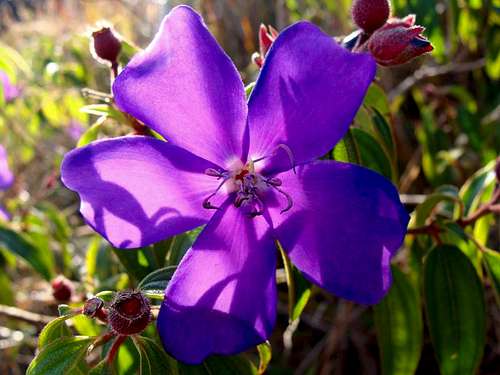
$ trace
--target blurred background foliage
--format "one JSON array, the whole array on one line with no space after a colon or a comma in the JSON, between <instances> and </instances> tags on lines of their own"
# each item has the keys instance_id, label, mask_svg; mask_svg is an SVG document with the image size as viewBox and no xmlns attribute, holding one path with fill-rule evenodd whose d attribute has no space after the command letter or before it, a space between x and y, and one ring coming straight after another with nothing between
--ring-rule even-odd
<instances>
[{"instance_id":1,"label":"blurred background foliage","mask_svg":"<svg viewBox=\"0 0 500 375\"><path fill-rule=\"evenodd\" d=\"M500 145L500 0L392 0L393 15L402 17L413 12L436 49L431 54L399 67L379 68L377 82L372 86L348 136L331 154L332 158L363 164L389 177L397 185L412 217L411 228L439 226L440 234L409 235L394 263L394 286L387 298L375 308L355 305L310 286L294 269L295 296L288 295L283 268L279 270L280 292L278 323L271 341L273 355L267 371L271 374L381 374L498 374L500 370L500 268L498 216L486 215L466 226L460 220L474 214L481 205L491 199L497 185L494 168ZM189 233L139 251L118 252L84 225L78 213L78 200L59 182L59 165L66 151L99 138L128 134L132 130L110 103L110 69L94 60L89 52L89 33L101 19L111 23L125 39L121 60L125 64L138 47L145 47L165 14L180 2L135 0L0 0L0 67L22 91L21 96L7 103L0 93L0 143L7 148L16 183L8 190L0 193L0 201L13 216L0 224L0 373L23 374L36 352L39 330L59 312L49 282L60 273L76 283L70 306L80 306L88 296L104 291L137 287L141 280L155 270L175 266L198 233ZM351 0L199 0L188 2L201 12L215 36L238 66L247 85L256 79L258 68L251 63L251 54L258 49L258 24L271 24L280 30L295 21L308 18L333 36L344 36L355 30L349 15ZM126 374L135 373L140 365L131 341L119 349L116 372ZM81 315L60 336L80 335L94 336L104 332L104 327ZM209 362L216 373L244 373L236 362L225 363ZM143 282L166 282L172 268L168 268ZM260 347L261 366L268 354L267 347ZM246 355L259 366L258 351ZM94 352L88 363L97 363L100 357ZM145 336L156 337L151 326Z\"/></svg>"}]
</instances>

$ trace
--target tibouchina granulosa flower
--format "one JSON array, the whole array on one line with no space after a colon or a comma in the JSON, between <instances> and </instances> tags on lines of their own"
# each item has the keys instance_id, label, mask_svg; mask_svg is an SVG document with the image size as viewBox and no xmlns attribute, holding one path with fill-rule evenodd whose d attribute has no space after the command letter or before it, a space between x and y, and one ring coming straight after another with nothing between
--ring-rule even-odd
<instances>
[{"instance_id":1,"label":"tibouchina granulosa flower","mask_svg":"<svg viewBox=\"0 0 500 375\"><path fill-rule=\"evenodd\" d=\"M14 176L9 167L7 153L5 149L1 144L0 147L0 190L5 190L9 188L12 184L14 180Z\"/></svg>"},{"instance_id":2,"label":"tibouchina granulosa flower","mask_svg":"<svg viewBox=\"0 0 500 375\"><path fill-rule=\"evenodd\" d=\"M4 101L7 102L11 101L20 95L21 91L17 86L12 83L9 77L4 71L0 70L0 85L2 86L3 94Z\"/></svg>"},{"instance_id":3,"label":"tibouchina granulosa flower","mask_svg":"<svg viewBox=\"0 0 500 375\"><path fill-rule=\"evenodd\" d=\"M379 174L360 166L332 161L315 161L330 150L346 132L374 76L376 64L368 54L354 54L337 45L332 38L310 23L299 22L282 31L269 51L256 85L247 104L243 84L236 68L211 35L198 14L188 7L180 5L169 13L149 47L134 57L114 82L113 89L117 106L164 136L168 142L141 136L116 138L97 142L70 152L65 158L62 168L63 183L80 194L82 213L88 223L117 247L130 248L147 245L205 224L204 228L179 265L166 290L157 325L165 349L179 360L197 364L210 354L230 354L242 351L267 339L275 323L277 302L275 272L277 254L274 240L279 240L293 262L310 281L339 296L365 304L377 303L385 294L391 284L390 260L400 246L405 234L408 217L392 184Z\"/></svg>"},{"instance_id":4,"label":"tibouchina granulosa flower","mask_svg":"<svg viewBox=\"0 0 500 375\"><path fill-rule=\"evenodd\" d=\"M0 191L8 189L12 185L14 181L14 176L9 167L7 154L5 148L0 144ZM7 221L11 218L10 214L7 209L0 205L0 221Z\"/></svg>"}]
</instances>

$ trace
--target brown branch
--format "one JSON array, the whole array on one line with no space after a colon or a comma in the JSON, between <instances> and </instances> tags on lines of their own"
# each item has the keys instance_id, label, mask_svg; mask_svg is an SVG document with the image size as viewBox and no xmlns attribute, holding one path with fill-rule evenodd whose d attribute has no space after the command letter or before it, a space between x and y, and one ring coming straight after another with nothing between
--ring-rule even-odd
<instances>
[{"instance_id":1,"label":"brown branch","mask_svg":"<svg viewBox=\"0 0 500 375\"><path fill-rule=\"evenodd\" d=\"M51 321L58 317L53 316L49 316L28 311L16 307L4 305L0 305L0 316L4 316L10 318L19 320L41 326L45 325Z\"/></svg>"},{"instance_id":2,"label":"brown branch","mask_svg":"<svg viewBox=\"0 0 500 375\"><path fill-rule=\"evenodd\" d=\"M455 222L463 228L473 224L482 217L491 213L498 213L499 211L500 189L498 186L489 202L485 204L478 208L475 212L468 216L464 218L459 218ZM410 228L407 230L407 234L412 235L430 235L435 238L439 238L439 234L442 230L434 219L430 224L418 227Z\"/></svg>"},{"instance_id":3,"label":"brown branch","mask_svg":"<svg viewBox=\"0 0 500 375\"><path fill-rule=\"evenodd\" d=\"M475 61L461 63L455 62L439 66L424 66L417 70L410 76L406 78L389 93L388 97L391 101L396 97L404 93L420 81L429 78L450 73L459 73L471 71L479 69L486 65L486 59L483 58Z\"/></svg>"}]
</instances>

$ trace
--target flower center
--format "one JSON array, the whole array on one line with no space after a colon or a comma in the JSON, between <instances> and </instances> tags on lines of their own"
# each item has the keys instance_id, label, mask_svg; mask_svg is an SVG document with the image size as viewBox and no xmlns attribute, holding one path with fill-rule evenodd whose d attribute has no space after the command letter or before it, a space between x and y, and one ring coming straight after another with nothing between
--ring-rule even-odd
<instances>
[{"instance_id":1,"label":"flower center","mask_svg":"<svg viewBox=\"0 0 500 375\"><path fill-rule=\"evenodd\" d=\"M218 170L210 168L205 171L206 175L217 178L221 182L215 191L203 200L203 207L207 209L218 209L219 207L215 206L211 203L211 199L219 192L224 185L226 185L226 192L235 194L234 203L235 207L239 208L243 208L248 211L249 216L253 217L264 214L264 205L262 198L265 191L271 188L277 191L281 194L286 197L287 205L281 210L281 214L287 211L293 206L293 202L289 194L281 189L282 182L279 178L273 177L268 178L255 171L254 165L254 161L251 161L242 167L236 168L233 170ZM264 158L256 159L255 163L264 159Z\"/></svg>"}]
</instances>

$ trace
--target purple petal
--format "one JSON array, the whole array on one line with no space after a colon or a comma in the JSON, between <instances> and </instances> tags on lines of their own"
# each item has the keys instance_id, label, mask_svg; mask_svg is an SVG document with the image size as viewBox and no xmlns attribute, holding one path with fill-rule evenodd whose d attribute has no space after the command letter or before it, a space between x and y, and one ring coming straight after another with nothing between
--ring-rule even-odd
<instances>
[{"instance_id":1,"label":"purple petal","mask_svg":"<svg viewBox=\"0 0 500 375\"><path fill-rule=\"evenodd\" d=\"M20 89L15 85L11 83L10 79L6 73L4 71L0 70L0 83L2 86L3 92L3 96L5 101L8 102L14 99L20 95Z\"/></svg>"},{"instance_id":2,"label":"purple petal","mask_svg":"<svg viewBox=\"0 0 500 375\"><path fill-rule=\"evenodd\" d=\"M14 177L9 167L8 162L7 154L5 149L1 144L0 146L0 190L4 190L9 188L12 184L14 180Z\"/></svg>"},{"instance_id":3,"label":"purple petal","mask_svg":"<svg viewBox=\"0 0 500 375\"><path fill-rule=\"evenodd\" d=\"M273 44L249 101L250 159L255 160L276 153L279 145L284 143L291 151L297 165L317 158L327 153L344 135L362 102L368 87L374 77L376 64L368 54L354 54L336 44L331 37L325 34L317 27L307 22L299 22L284 30ZM278 157L267 161L267 168L274 171L290 169L290 160L285 152L278 151Z\"/></svg>"},{"instance_id":4,"label":"purple petal","mask_svg":"<svg viewBox=\"0 0 500 375\"><path fill-rule=\"evenodd\" d=\"M9 212L4 206L0 205L0 222L5 221L9 221L11 220L11 216Z\"/></svg>"},{"instance_id":5,"label":"purple petal","mask_svg":"<svg viewBox=\"0 0 500 375\"><path fill-rule=\"evenodd\" d=\"M76 149L66 155L61 168L62 180L65 185L79 194L81 199L81 213L89 224L115 246L122 248L131 248L143 246L159 241L167 237L189 230L206 223L213 213L201 207L203 199L216 189L219 181L203 174L208 167L213 169L214 165L166 142L147 137L135 137L124 137L95 142L86 147Z\"/></svg>"},{"instance_id":6,"label":"purple petal","mask_svg":"<svg viewBox=\"0 0 500 375\"><path fill-rule=\"evenodd\" d=\"M135 56L114 82L113 91L118 106L143 122L177 145L222 167L227 167L235 158L242 159L242 144L247 112L243 84L235 66L214 39L198 14L187 6L180 6L173 9L165 18L158 33L146 50Z\"/></svg>"},{"instance_id":7,"label":"purple petal","mask_svg":"<svg viewBox=\"0 0 500 375\"><path fill-rule=\"evenodd\" d=\"M262 217L251 219L229 201L214 216L182 261L167 288L158 319L158 329L165 349L176 358L187 363L199 363L210 354L234 354L245 350L266 340L270 334L275 323L276 309L276 290L275 275L276 249L268 225Z\"/></svg>"},{"instance_id":8,"label":"purple petal","mask_svg":"<svg viewBox=\"0 0 500 375\"><path fill-rule=\"evenodd\" d=\"M279 214L279 207L273 207L270 212L277 236L293 262L304 274L308 279L340 297L366 304L377 303L387 292L391 283L390 260L399 248L404 238L409 217L400 201L397 191L390 181L370 170L356 165L329 161L307 164L297 169L296 175L290 170L277 176L282 180L281 188L293 198L293 208L284 214Z\"/></svg>"}]
</instances>

